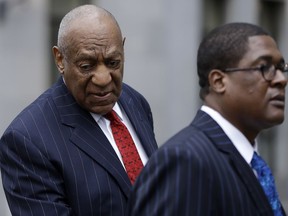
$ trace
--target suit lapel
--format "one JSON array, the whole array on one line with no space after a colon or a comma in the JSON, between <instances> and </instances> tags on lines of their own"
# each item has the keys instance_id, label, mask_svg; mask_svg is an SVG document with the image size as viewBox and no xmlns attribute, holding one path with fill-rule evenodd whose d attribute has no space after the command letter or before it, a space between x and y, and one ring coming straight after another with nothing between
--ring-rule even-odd
<instances>
[{"instance_id":1,"label":"suit lapel","mask_svg":"<svg viewBox=\"0 0 288 216\"><path fill-rule=\"evenodd\" d=\"M81 108L76 102L72 96L68 91L65 85L61 79L58 83L59 85L54 93L53 97L56 105L60 113L61 120L64 125L74 128L72 134L70 138L71 142L88 155L110 173L115 179L124 193L128 197L130 192L131 184L127 175L114 150L106 137L98 125L90 114L90 113Z\"/></svg>"},{"instance_id":2,"label":"suit lapel","mask_svg":"<svg viewBox=\"0 0 288 216\"><path fill-rule=\"evenodd\" d=\"M251 168L240 154L231 141L221 128L209 115L202 111L198 111L196 116L192 123L195 126L206 134L219 151L221 151L228 159L232 168L236 173L247 189L255 205L260 212L264 214L268 212L273 214L270 205L266 196L253 172Z\"/></svg>"},{"instance_id":3,"label":"suit lapel","mask_svg":"<svg viewBox=\"0 0 288 216\"><path fill-rule=\"evenodd\" d=\"M109 173L113 176L120 186L120 187L127 196L127 198L130 191L131 184L126 172L123 167L113 148L100 128L97 124L95 126L91 127L87 121L82 121L81 127L79 126L75 128L74 132L71 137L71 141L94 160L102 166Z\"/></svg>"}]
</instances>

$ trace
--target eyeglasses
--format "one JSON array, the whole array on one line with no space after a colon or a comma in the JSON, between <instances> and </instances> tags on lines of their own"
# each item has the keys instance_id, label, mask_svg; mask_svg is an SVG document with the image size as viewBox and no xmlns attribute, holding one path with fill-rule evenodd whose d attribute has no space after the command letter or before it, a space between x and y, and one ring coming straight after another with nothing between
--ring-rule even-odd
<instances>
[{"instance_id":1,"label":"eyeglasses","mask_svg":"<svg viewBox=\"0 0 288 216\"><path fill-rule=\"evenodd\" d=\"M257 70L261 72L264 79L269 82L273 80L274 79L276 75L276 71L279 70L284 74L287 80L288 64L288 63L281 63L277 65L269 65L271 64L265 65L261 65L257 67L245 68L228 68L221 71L226 72L231 72L242 71L246 71Z\"/></svg>"}]
</instances>

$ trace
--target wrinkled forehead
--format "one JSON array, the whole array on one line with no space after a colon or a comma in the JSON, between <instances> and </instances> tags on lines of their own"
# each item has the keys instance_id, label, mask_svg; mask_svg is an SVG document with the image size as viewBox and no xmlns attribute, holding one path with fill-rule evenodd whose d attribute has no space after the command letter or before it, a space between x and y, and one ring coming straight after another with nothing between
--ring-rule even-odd
<instances>
[{"instance_id":1,"label":"wrinkled forehead","mask_svg":"<svg viewBox=\"0 0 288 216\"><path fill-rule=\"evenodd\" d=\"M104 57L112 56L116 54L122 56L124 55L124 51L121 34L117 30L114 25L107 24L103 23L97 23L88 21L90 22L83 22L78 28L78 22L74 23L73 28L69 29L70 33L66 35L66 45L67 43L66 52L66 57L73 58L77 58L80 56L96 56L100 55Z\"/></svg>"}]
</instances>

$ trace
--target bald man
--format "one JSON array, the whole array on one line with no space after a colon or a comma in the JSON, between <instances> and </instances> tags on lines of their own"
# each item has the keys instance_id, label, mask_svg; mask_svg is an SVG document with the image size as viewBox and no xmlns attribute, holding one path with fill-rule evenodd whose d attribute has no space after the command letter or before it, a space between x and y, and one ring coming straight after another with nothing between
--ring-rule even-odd
<instances>
[{"instance_id":1,"label":"bald man","mask_svg":"<svg viewBox=\"0 0 288 216\"><path fill-rule=\"evenodd\" d=\"M61 75L54 85L41 95L18 115L3 134L0 143L0 158L3 184L8 203L12 214L24 216L31 215L39 216L56 215L77 215L81 216L100 215L119 216L124 215L126 204L132 185L137 177L137 173L131 178L128 172L120 147L114 138L109 119L103 116L112 111L128 130L136 153L142 166L146 163L151 154L156 150L157 146L153 130L153 121L150 106L144 97L126 84L122 83L124 62L124 40L116 20L108 11L93 5L84 5L74 9L67 14L61 22L58 35L58 43L53 49L56 65ZM138 171L142 169L140 165Z\"/></svg>"}]
</instances>

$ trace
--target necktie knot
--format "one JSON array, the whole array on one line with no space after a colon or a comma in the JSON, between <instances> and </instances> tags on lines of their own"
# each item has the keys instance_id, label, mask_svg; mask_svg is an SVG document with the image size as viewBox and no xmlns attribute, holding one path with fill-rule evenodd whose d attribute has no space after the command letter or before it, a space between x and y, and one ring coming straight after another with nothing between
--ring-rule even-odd
<instances>
[{"instance_id":1,"label":"necktie knot","mask_svg":"<svg viewBox=\"0 0 288 216\"><path fill-rule=\"evenodd\" d=\"M112 124L112 122L117 123L121 122L117 114L113 109L112 111L111 111L104 115L104 117L110 121Z\"/></svg>"},{"instance_id":2,"label":"necktie knot","mask_svg":"<svg viewBox=\"0 0 288 216\"><path fill-rule=\"evenodd\" d=\"M270 178L272 177L272 173L271 173L270 169L264 160L255 152L254 151L253 157L251 162L252 168L256 171L259 178L262 178L266 176L268 179L268 177Z\"/></svg>"},{"instance_id":3,"label":"necktie knot","mask_svg":"<svg viewBox=\"0 0 288 216\"><path fill-rule=\"evenodd\" d=\"M274 178L270 169L264 160L255 152L254 151L253 157L251 163L252 168L257 172L258 178L259 181L267 197L274 212L274 216L282 216L281 204L278 198L278 195L276 190Z\"/></svg>"}]
</instances>

